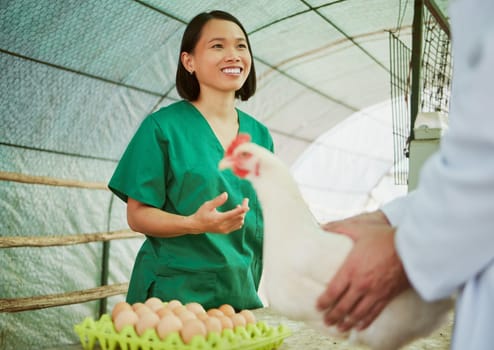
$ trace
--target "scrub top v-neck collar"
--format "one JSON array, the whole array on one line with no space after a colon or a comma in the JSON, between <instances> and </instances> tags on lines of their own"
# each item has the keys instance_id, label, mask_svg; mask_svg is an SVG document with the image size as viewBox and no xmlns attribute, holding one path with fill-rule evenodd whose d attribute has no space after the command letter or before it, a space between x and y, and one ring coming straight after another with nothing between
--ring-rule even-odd
<instances>
[{"instance_id":1,"label":"scrub top v-neck collar","mask_svg":"<svg viewBox=\"0 0 494 350\"><path fill-rule=\"evenodd\" d=\"M186 101L189 105L194 111L196 116L203 121L201 123L205 123L206 127L209 131L210 135L215 141L215 145L221 153L221 154L225 154L226 150L221 143L219 139L214 130L208 121L206 117L202 114L200 110L189 101ZM237 116L238 126L236 134L237 135L242 132L242 120L241 115L238 111L236 107L235 110Z\"/></svg>"}]
</instances>

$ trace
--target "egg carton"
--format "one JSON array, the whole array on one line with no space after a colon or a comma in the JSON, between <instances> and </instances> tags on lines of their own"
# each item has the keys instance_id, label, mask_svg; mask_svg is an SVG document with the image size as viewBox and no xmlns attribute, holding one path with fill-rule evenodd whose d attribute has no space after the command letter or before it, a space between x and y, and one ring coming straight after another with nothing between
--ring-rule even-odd
<instances>
[{"instance_id":1,"label":"egg carton","mask_svg":"<svg viewBox=\"0 0 494 350\"><path fill-rule=\"evenodd\" d=\"M110 315L104 314L96 321L89 317L85 318L81 323L74 326L75 331L79 337L84 350L93 350L97 342L101 350L114 350L118 349L125 350L272 350L278 348L283 342L285 338L291 335L290 329L283 325L272 327L261 321L254 324L248 324L244 327L240 326L233 329L224 329L221 333L211 332L206 337L200 336L194 336L188 344L184 343L178 332L170 333L163 341L159 338L154 329L148 329L139 337L135 331L133 326L129 325L124 327L120 333L115 331Z\"/></svg>"}]
</instances>

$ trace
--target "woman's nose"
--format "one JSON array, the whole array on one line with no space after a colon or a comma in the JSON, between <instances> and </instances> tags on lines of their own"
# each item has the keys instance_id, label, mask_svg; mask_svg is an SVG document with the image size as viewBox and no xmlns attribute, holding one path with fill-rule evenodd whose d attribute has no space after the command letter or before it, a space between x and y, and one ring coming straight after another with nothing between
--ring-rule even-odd
<instances>
[{"instance_id":1,"label":"woman's nose","mask_svg":"<svg viewBox=\"0 0 494 350\"><path fill-rule=\"evenodd\" d=\"M234 49L231 49L226 52L225 60L231 62L236 62L240 61L240 56L238 52Z\"/></svg>"}]
</instances>

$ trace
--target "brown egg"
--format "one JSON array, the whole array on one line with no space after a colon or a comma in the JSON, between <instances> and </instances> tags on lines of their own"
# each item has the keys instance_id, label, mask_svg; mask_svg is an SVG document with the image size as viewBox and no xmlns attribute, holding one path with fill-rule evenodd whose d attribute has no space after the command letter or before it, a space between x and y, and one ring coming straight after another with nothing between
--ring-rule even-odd
<instances>
[{"instance_id":1,"label":"brown egg","mask_svg":"<svg viewBox=\"0 0 494 350\"><path fill-rule=\"evenodd\" d=\"M249 310L245 309L245 310L240 311L240 313L245 319L247 324L254 324L256 323L256 319L254 314Z\"/></svg>"},{"instance_id":2,"label":"brown egg","mask_svg":"<svg viewBox=\"0 0 494 350\"><path fill-rule=\"evenodd\" d=\"M197 315L201 313L205 313L206 312L202 305L196 302L192 302L187 304L184 306L188 309L187 310L191 311Z\"/></svg>"},{"instance_id":3,"label":"brown egg","mask_svg":"<svg viewBox=\"0 0 494 350\"><path fill-rule=\"evenodd\" d=\"M234 309L231 305L227 304L222 304L218 309L223 312L226 316L230 317L235 314L235 310Z\"/></svg>"},{"instance_id":4,"label":"brown egg","mask_svg":"<svg viewBox=\"0 0 494 350\"><path fill-rule=\"evenodd\" d=\"M150 311L141 315L135 326L136 333L140 336L148 329L152 329L157 325L160 320L159 318L154 312Z\"/></svg>"},{"instance_id":5,"label":"brown egg","mask_svg":"<svg viewBox=\"0 0 494 350\"><path fill-rule=\"evenodd\" d=\"M121 302L116 303L114 307L113 308L111 315L112 320L115 320L116 317L121 311L126 310L132 310L132 309L131 305L124 301L119 301Z\"/></svg>"},{"instance_id":6,"label":"brown egg","mask_svg":"<svg viewBox=\"0 0 494 350\"><path fill-rule=\"evenodd\" d=\"M183 323L188 320L193 319L197 319L196 314L188 310L186 310L177 315L177 317L179 317Z\"/></svg>"},{"instance_id":7,"label":"brown egg","mask_svg":"<svg viewBox=\"0 0 494 350\"><path fill-rule=\"evenodd\" d=\"M164 306L164 305L160 298L154 297L150 297L152 298L147 299L144 304L149 307L149 308L155 312L160 309L165 307Z\"/></svg>"},{"instance_id":8,"label":"brown egg","mask_svg":"<svg viewBox=\"0 0 494 350\"><path fill-rule=\"evenodd\" d=\"M144 303L138 302L133 304L132 303L132 307L133 311L136 311L143 306L145 306Z\"/></svg>"},{"instance_id":9,"label":"brown egg","mask_svg":"<svg viewBox=\"0 0 494 350\"><path fill-rule=\"evenodd\" d=\"M160 318L161 319L166 316L171 315L176 315L172 311L166 308L162 308L158 310L157 309L156 313Z\"/></svg>"},{"instance_id":10,"label":"brown egg","mask_svg":"<svg viewBox=\"0 0 494 350\"><path fill-rule=\"evenodd\" d=\"M122 310L116 317L113 323L115 328L117 332L120 332L125 326L130 325L134 326L138 321L139 319L138 315L132 310Z\"/></svg>"},{"instance_id":11,"label":"brown egg","mask_svg":"<svg viewBox=\"0 0 494 350\"><path fill-rule=\"evenodd\" d=\"M167 308L171 310L172 310L178 306L182 306L182 303L178 300L174 299L174 300L169 301L166 305Z\"/></svg>"},{"instance_id":12,"label":"brown egg","mask_svg":"<svg viewBox=\"0 0 494 350\"><path fill-rule=\"evenodd\" d=\"M203 320L203 322L205 326L208 333L212 332L216 332L221 333L223 328L222 325L221 321L218 318L214 317L208 317L207 319Z\"/></svg>"},{"instance_id":13,"label":"brown egg","mask_svg":"<svg viewBox=\"0 0 494 350\"><path fill-rule=\"evenodd\" d=\"M174 314L178 316L179 315L183 312L188 311L186 307L183 305L179 305L175 307L172 310Z\"/></svg>"},{"instance_id":14,"label":"brown egg","mask_svg":"<svg viewBox=\"0 0 494 350\"><path fill-rule=\"evenodd\" d=\"M225 314L223 312L216 308L212 308L207 311L207 314L210 316L216 317L225 316Z\"/></svg>"},{"instance_id":15,"label":"brown egg","mask_svg":"<svg viewBox=\"0 0 494 350\"><path fill-rule=\"evenodd\" d=\"M199 320L203 321L209 318L210 317L206 312L204 313L200 313L196 315L197 319L199 319Z\"/></svg>"},{"instance_id":16,"label":"brown egg","mask_svg":"<svg viewBox=\"0 0 494 350\"><path fill-rule=\"evenodd\" d=\"M222 316L220 316L216 317L220 320L223 329L233 329L233 324L232 320L228 317L224 315Z\"/></svg>"},{"instance_id":17,"label":"brown egg","mask_svg":"<svg viewBox=\"0 0 494 350\"><path fill-rule=\"evenodd\" d=\"M182 322L178 317L173 314L170 314L163 317L156 326L156 330L158 335L162 340L166 338L167 335L174 332L179 332L183 326Z\"/></svg>"},{"instance_id":18,"label":"brown egg","mask_svg":"<svg viewBox=\"0 0 494 350\"><path fill-rule=\"evenodd\" d=\"M233 315L229 318L232 320L233 326L234 328L239 326L243 327L246 325L246 321L244 317L239 313Z\"/></svg>"},{"instance_id":19,"label":"brown egg","mask_svg":"<svg viewBox=\"0 0 494 350\"><path fill-rule=\"evenodd\" d=\"M198 335L206 337L205 336L207 335L207 331L205 326L202 321L201 321L197 319L191 319L186 321L183 325L182 329L180 330L180 334L184 342L184 343L188 344L192 340L194 336Z\"/></svg>"},{"instance_id":20,"label":"brown egg","mask_svg":"<svg viewBox=\"0 0 494 350\"><path fill-rule=\"evenodd\" d=\"M150 313L154 313L153 310L146 305L143 304L138 307L137 306L134 310L139 317L141 317L145 314Z\"/></svg>"}]
</instances>

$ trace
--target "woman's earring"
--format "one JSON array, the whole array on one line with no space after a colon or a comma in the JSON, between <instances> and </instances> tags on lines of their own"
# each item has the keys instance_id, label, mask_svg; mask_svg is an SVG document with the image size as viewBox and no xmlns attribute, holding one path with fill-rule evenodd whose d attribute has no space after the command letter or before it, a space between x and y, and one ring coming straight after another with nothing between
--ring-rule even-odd
<instances>
[{"instance_id":1,"label":"woman's earring","mask_svg":"<svg viewBox=\"0 0 494 350\"><path fill-rule=\"evenodd\" d=\"M193 75L194 73L194 71L192 69L189 73L191 74L189 75Z\"/></svg>"}]
</instances>

